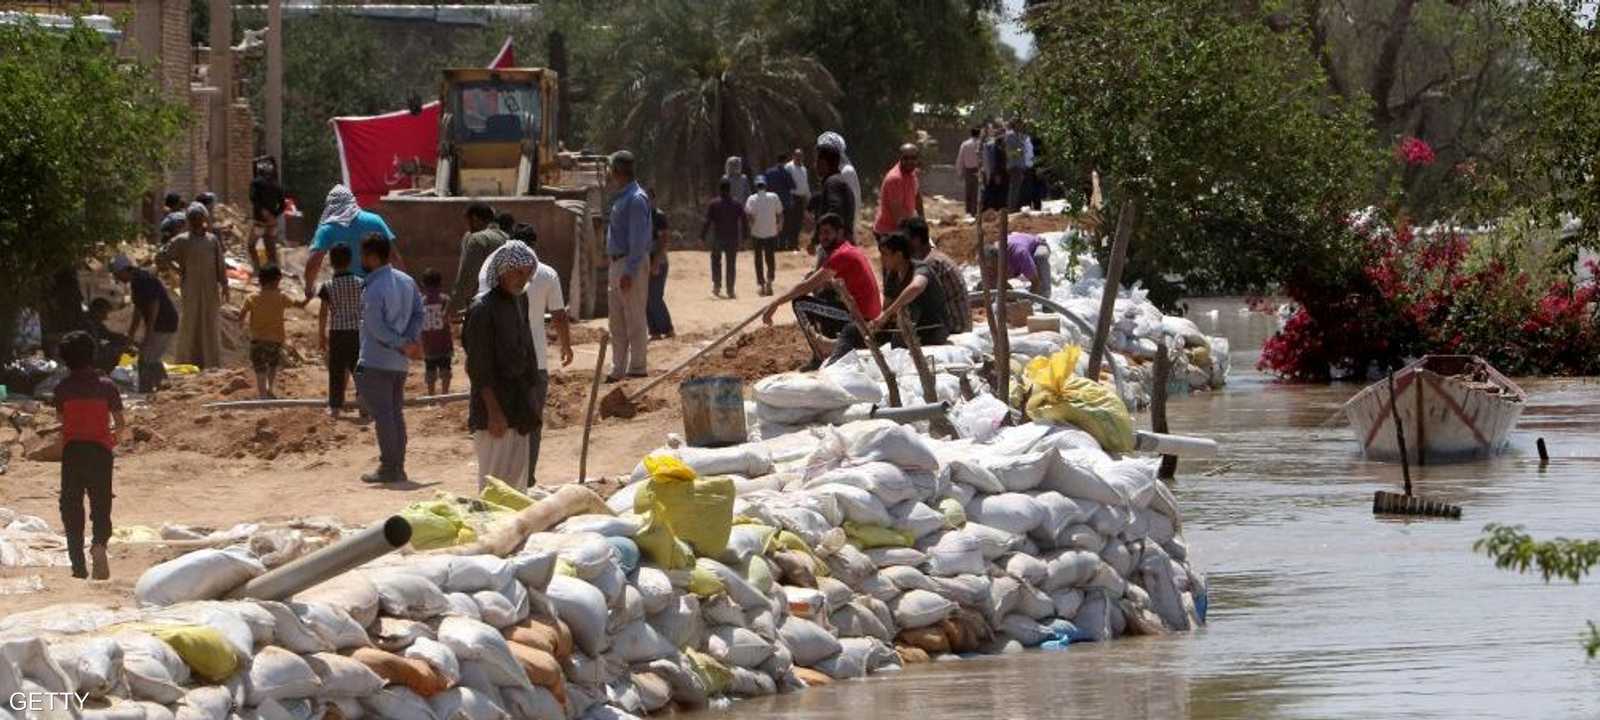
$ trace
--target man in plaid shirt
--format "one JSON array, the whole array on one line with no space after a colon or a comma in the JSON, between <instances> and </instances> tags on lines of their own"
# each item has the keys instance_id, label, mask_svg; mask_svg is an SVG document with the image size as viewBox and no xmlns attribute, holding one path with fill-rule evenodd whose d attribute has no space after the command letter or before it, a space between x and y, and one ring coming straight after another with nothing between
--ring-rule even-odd
<instances>
[{"instance_id":1,"label":"man in plaid shirt","mask_svg":"<svg viewBox=\"0 0 1600 720\"><path fill-rule=\"evenodd\" d=\"M321 349L325 352L329 380L328 413L336 418L344 406L346 385L355 370L359 356L362 282L351 270L352 254L348 246L338 245L330 249L329 257L335 272L334 277L322 285L317 294L320 301L319 324L319 337Z\"/></svg>"}]
</instances>

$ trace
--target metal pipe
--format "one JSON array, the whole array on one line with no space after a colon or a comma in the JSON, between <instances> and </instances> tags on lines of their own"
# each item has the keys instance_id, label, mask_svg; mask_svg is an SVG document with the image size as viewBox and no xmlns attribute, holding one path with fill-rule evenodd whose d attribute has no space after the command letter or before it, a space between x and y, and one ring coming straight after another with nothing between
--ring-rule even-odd
<instances>
[{"instance_id":1,"label":"metal pipe","mask_svg":"<svg viewBox=\"0 0 1600 720\"><path fill-rule=\"evenodd\" d=\"M929 420L946 414L951 407L947 401L938 403L900 407L883 407L875 404L869 414L870 418L891 420L902 424L925 420Z\"/></svg>"},{"instance_id":2,"label":"metal pipe","mask_svg":"<svg viewBox=\"0 0 1600 720\"><path fill-rule=\"evenodd\" d=\"M1143 431L1136 431L1135 436L1135 446L1138 451L1155 452L1167 455L1200 458L1216 457L1218 450L1218 444L1214 439Z\"/></svg>"},{"instance_id":3,"label":"metal pipe","mask_svg":"<svg viewBox=\"0 0 1600 720\"><path fill-rule=\"evenodd\" d=\"M408 543L412 534L412 527L404 517L395 515L382 522L290 562L251 580L231 592L228 597L233 599L248 598L264 600L283 600L392 551Z\"/></svg>"}]
</instances>

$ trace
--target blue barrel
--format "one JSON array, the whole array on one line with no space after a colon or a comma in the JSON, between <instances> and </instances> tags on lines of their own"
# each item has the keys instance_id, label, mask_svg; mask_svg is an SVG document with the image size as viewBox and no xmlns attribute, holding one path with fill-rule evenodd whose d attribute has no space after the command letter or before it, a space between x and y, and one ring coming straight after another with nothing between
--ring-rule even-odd
<instances>
[{"instance_id":1,"label":"blue barrel","mask_svg":"<svg viewBox=\"0 0 1600 720\"><path fill-rule=\"evenodd\" d=\"M743 379L731 376L714 376L687 380L678 385L684 418L685 438L689 445L700 447L719 447L740 444L748 441L743 392Z\"/></svg>"}]
</instances>

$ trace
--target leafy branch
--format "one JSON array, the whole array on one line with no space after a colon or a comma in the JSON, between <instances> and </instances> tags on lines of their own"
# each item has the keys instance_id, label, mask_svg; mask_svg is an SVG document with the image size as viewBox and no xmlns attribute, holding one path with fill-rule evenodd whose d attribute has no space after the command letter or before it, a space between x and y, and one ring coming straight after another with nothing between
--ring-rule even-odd
<instances>
[{"instance_id":1,"label":"leafy branch","mask_svg":"<svg viewBox=\"0 0 1600 720\"><path fill-rule=\"evenodd\" d=\"M1497 568L1513 570L1525 574L1532 568L1536 569L1547 583L1553 578L1569 580L1576 585L1600 560L1600 540L1578 540L1563 538L1537 542L1520 527L1490 523L1485 528L1485 536L1474 542L1473 552L1482 552L1493 559ZM1600 627L1590 620L1583 644L1590 659L1600 653Z\"/></svg>"}]
</instances>

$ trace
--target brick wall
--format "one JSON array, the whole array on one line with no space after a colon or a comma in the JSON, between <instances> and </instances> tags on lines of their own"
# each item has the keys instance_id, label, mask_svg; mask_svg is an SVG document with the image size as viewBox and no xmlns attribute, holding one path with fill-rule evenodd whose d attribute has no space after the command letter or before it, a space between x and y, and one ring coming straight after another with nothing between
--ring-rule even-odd
<instances>
[{"instance_id":1,"label":"brick wall","mask_svg":"<svg viewBox=\"0 0 1600 720\"><path fill-rule=\"evenodd\" d=\"M241 98L236 100L229 109L229 122L228 131L229 137L228 178L227 186L231 192L227 202L242 206L248 202L248 190L253 171L252 163L256 140L255 119L247 101Z\"/></svg>"}]
</instances>

